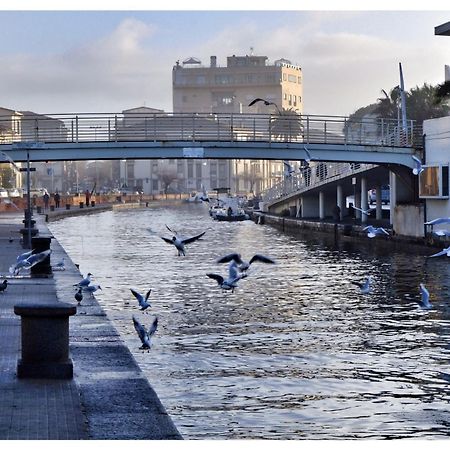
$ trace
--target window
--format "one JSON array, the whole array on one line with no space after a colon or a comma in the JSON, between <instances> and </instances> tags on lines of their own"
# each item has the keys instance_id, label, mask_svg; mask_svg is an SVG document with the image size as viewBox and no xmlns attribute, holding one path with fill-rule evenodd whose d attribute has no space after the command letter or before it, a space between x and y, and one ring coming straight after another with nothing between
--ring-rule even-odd
<instances>
[{"instance_id":1,"label":"window","mask_svg":"<svg viewBox=\"0 0 450 450\"><path fill-rule=\"evenodd\" d=\"M300 104L302 100L301 96L298 96L298 100Z\"/></svg>"},{"instance_id":2,"label":"window","mask_svg":"<svg viewBox=\"0 0 450 450\"><path fill-rule=\"evenodd\" d=\"M301 78L302 77L298 76L298 84L301 84Z\"/></svg>"},{"instance_id":3,"label":"window","mask_svg":"<svg viewBox=\"0 0 450 450\"><path fill-rule=\"evenodd\" d=\"M198 75L196 78L196 84L198 85L202 85L206 84L206 77L203 75Z\"/></svg>"},{"instance_id":4,"label":"window","mask_svg":"<svg viewBox=\"0 0 450 450\"><path fill-rule=\"evenodd\" d=\"M287 95L288 94L284 93L284 100L287 100Z\"/></svg>"},{"instance_id":5,"label":"window","mask_svg":"<svg viewBox=\"0 0 450 450\"><path fill-rule=\"evenodd\" d=\"M159 183L157 179L153 179L152 182L152 189L153 191L157 191L159 188Z\"/></svg>"},{"instance_id":6,"label":"window","mask_svg":"<svg viewBox=\"0 0 450 450\"><path fill-rule=\"evenodd\" d=\"M419 176L419 198L440 198L447 199L449 196L449 169L448 165L437 165L435 166L421 166L425 169Z\"/></svg>"},{"instance_id":7,"label":"window","mask_svg":"<svg viewBox=\"0 0 450 450\"><path fill-rule=\"evenodd\" d=\"M287 74L285 73L283 73L283 81L286 81L287 77Z\"/></svg>"},{"instance_id":8,"label":"window","mask_svg":"<svg viewBox=\"0 0 450 450\"><path fill-rule=\"evenodd\" d=\"M290 75L289 73L288 77L288 81L291 82L292 82L296 83L297 79L298 78L294 75Z\"/></svg>"}]
</instances>

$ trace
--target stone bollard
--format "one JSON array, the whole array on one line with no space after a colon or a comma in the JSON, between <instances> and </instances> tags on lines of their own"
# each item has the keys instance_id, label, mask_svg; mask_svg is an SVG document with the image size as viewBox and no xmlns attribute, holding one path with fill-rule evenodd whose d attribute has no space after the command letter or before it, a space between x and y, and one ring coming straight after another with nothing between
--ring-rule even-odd
<instances>
[{"instance_id":1,"label":"stone bollard","mask_svg":"<svg viewBox=\"0 0 450 450\"><path fill-rule=\"evenodd\" d=\"M44 277L51 275L52 273L50 256L47 256L43 261L33 266L30 270L31 275L39 277L39 276ZM50 249L50 246L52 237L40 235L39 237L32 237L32 249L34 250L33 255Z\"/></svg>"},{"instance_id":2,"label":"stone bollard","mask_svg":"<svg viewBox=\"0 0 450 450\"><path fill-rule=\"evenodd\" d=\"M70 210L71 206L72 205L68 203L65 205L66 209L66 210Z\"/></svg>"},{"instance_id":3,"label":"stone bollard","mask_svg":"<svg viewBox=\"0 0 450 450\"><path fill-rule=\"evenodd\" d=\"M73 365L69 355L69 316L76 314L76 307L65 303L55 301L44 304L19 304L14 306L14 314L21 316L21 357L17 365L17 378L36 378L69 379L73 377Z\"/></svg>"},{"instance_id":4,"label":"stone bollard","mask_svg":"<svg viewBox=\"0 0 450 450\"><path fill-rule=\"evenodd\" d=\"M55 206L54 205L50 205L50 211L55 211Z\"/></svg>"},{"instance_id":5,"label":"stone bollard","mask_svg":"<svg viewBox=\"0 0 450 450\"><path fill-rule=\"evenodd\" d=\"M84 202L79 202L79 206L80 208L84 208Z\"/></svg>"},{"instance_id":6,"label":"stone bollard","mask_svg":"<svg viewBox=\"0 0 450 450\"><path fill-rule=\"evenodd\" d=\"M95 201L91 201L90 204L91 202L91 207L95 207L95 203L96 205Z\"/></svg>"}]
</instances>

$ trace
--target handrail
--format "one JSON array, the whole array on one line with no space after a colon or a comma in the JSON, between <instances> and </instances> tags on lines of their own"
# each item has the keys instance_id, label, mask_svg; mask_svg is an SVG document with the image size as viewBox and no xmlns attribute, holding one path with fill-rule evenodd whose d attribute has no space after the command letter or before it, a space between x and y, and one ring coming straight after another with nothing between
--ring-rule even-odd
<instances>
[{"instance_id":1,"label":"handrail","mask_svg":"<svg viewBox=\"0 0 450 450\"><path fill-rule=\"evenodd\" d=\"M399 125L397 120L380 118L370 118L355 120L341 116L257 114L237 113L111 113L77 113L75 114L28 115L16 116L6 115L0 116L0 144L8 144L16 142L75 142L160 141L215 141L230 142L307 143L349 144L406 147L420 147L422 143L422 130L411 120L406 131Z\"/></svg>"}]
</instances>

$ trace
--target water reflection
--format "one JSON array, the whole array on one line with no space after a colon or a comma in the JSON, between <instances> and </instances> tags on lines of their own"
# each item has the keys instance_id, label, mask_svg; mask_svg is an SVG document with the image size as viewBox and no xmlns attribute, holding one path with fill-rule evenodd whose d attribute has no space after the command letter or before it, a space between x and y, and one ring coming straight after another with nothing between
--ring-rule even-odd
<instances>
[{"instance_id":1,"label":"water reflection","mask_svg":"<svg viewBox=\"0 0 450 450\"><path fill-rule=\"evenodd\" d=\"M203 205L184 205L177 207L159 207L68 218L50 225L52 231L84 274L90 270L104 290L97 297L113 320L183 435L192 439L265 438L274 439L391 438L396 437L441 438L449 435L449 317L448 294L450 286L449 266L446 258L426 260L427 249L391 245L371 240L356 242L308 233L298 236L279 233L276 229L251 222L221 223L212 221ZM258 252L276 259L277 265L253 264L248 278L241 281L235 293L221 291L215 281L205 277L207 272L226 273L226 264L215 265L216 258L235 251L247 258ZM149 322L153 313L159 316L159 327L151 353L142 353L131 322L132 313ZM186 257L178 257L175 249L159 238L168 235L166 224L188 236L207 230L203 239L187 246ZM152 287L152 307L148 316L138 311L130 287L142 292ZM425 283L431 295L432 311L418 309L420 281ZM363 296L350 280L364 280L369 273L374 277L372 294Z\"/></svg>"}]
</instances>

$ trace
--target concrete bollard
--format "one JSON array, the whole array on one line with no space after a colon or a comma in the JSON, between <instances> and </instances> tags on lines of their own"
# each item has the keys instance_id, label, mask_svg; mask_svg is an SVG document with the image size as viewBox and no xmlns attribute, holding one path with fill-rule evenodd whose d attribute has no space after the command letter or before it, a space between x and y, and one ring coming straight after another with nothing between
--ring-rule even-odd
<instances>
[{"instance_id":1,"label":"concrete bollard","mask_svg":"<svg viewBox=\"0 0 450 450\"><path fill-rule=\"evenodd\" d=\"M51 303L41 304L19 304L14 306L14 314L21 316L21 357L17 365L17 378L35 378L68 379L73 378L73 365L69 355L69 316L76 314L76 306L56 301Z\"/></svg>"},{"instance_id":2,"label":"concrete bollard","mask_svg":"<svg viewBox=\"0 0 450 450\"><path fill-rule=\"evenodd\" d=\"M48 276L52 274L51 263L51 259L48 255L43 261L33 266L30 270L31 275L39 277L39 276L44 277ZM32 237L32 249L35 251L32 253L36 254L50 249L50 247L52 236L43 236L41 235L36 237Z\"/></svg>"},{"instance_id":3,"label":"concrete bollard","mask_svg":"<svg viewBox=\"0 0 450 450\"><path fill-rule=\"evenodd\" d=\"M95 203L96 205L95 201L91 201L90 204L91 202L91 207L95 207Z\"/></svg>"},{"instance_id":4,"label":"concrete bollard","mask_svg":"<svg viewBox=\"0 0 450 450\"><path fill-rule=\"evenodd\" d=\"M84 202L79 202L79 206L80 208L84 208Z\"/></svg>"},{"instance_id":5,"label":"concrete bollard","mask_svg":"<svg viewBox=\"0 0 450 450\"><path fill-rule=\"evenodd\" d=\"M68 203L65 205L66 209L66 210L70 210L71 206L72 205Z\"/></svg>"}]
</instances>

